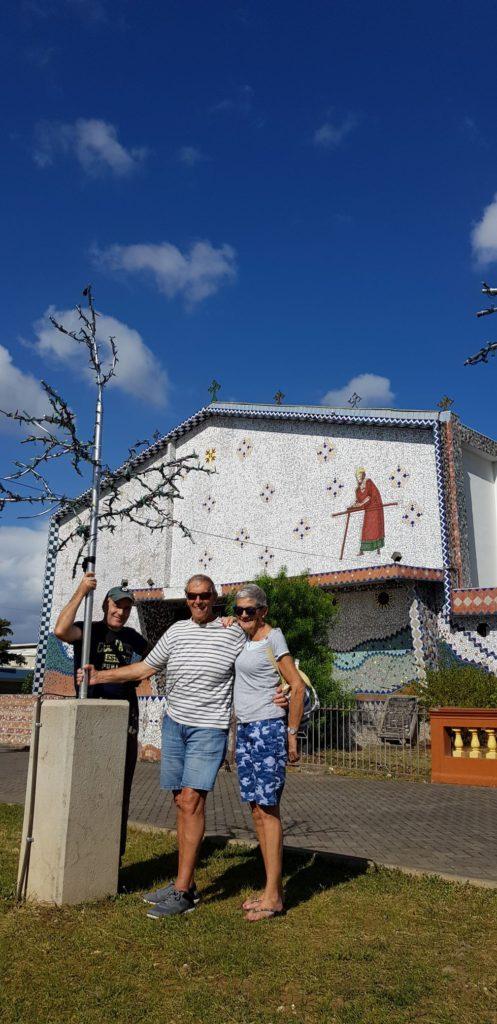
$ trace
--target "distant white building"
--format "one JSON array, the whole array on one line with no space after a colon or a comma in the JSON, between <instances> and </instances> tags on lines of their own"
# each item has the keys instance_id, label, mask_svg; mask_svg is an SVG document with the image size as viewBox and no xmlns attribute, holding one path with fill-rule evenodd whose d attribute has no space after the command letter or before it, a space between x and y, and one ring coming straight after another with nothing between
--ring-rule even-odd
<instances>
[{"instance_id":1,"label":"distant white building","mask_svg":"<svg viewBox=\"0 0 497 1024\"><path fill-rule=\"evenodd\" d=\"M437 662L439 652L497 670L497 524L496 487L497 443L462 425L453 412L343 409L216 402L198 412L129 464L133 471L168 456L196 453L212 475L192 473L183 480L182 501L174 501L173 514L190 528L193 542L175 528L157 534L126 524L99 538L95 617L99 617L101 600L108 588L126 578L138 601L133 623L153 641L185 610L181 601L185 580L194 572L205 572L214 578L221 593L237 582L251 580L262 571L274 574L284 565L290 574L308 573L313 583L334 591L341 613L329 639L336 656L333 674L358 695L397 693ZM51 525L35 686L65 692L72 688L70 650L52 635L54 621L76 585L71 576L74 552L71 544L57 556L57 543L71 525L64 517ZM122 496L132 494L137 484L123 479ZM146 701L143 714L151 715L152 703ZM360 510L348 513L349 506L360 503Z\"/></svg>"}]
</instances>

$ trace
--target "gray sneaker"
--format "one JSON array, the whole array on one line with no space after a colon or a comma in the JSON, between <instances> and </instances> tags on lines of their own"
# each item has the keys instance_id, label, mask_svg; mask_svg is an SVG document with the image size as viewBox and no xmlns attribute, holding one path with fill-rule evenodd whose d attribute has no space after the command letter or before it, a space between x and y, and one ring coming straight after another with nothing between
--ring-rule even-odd
<instances>
[{"instance_id":1,"label":"gray sneaker","mask_svg":"<svg viewBox=\"0 0 497 1024\"><path fill-rule=\"evenodd\" d=\"M179 915L191 912L195 910L195 905L189 892L180 891L173 889L162 902L157 903L148 910L147 917L153 920L160 920L161 918Z\"/></svg>"},{"instance_id":2,"label":"gray sneaker","mask_svg":"<svg viewBox=\"0 0 497 1024\"><path fill-rule=\"evenodd\" d=\"M152 905L164 902L173 891L174 893L174 882L170 882L167 886L145 893L142 898L145 903ZM200 893L194 884L188 891L188 892L196 906L201 898Z\"/></svg>"}]
</instances>

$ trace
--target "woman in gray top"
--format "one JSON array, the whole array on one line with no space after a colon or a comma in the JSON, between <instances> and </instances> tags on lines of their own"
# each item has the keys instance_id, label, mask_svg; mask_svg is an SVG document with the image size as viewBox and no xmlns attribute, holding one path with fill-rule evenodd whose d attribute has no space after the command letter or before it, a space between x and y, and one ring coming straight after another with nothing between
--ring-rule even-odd
<instances>
[{"instance_id":1,"label":"woman in gray top","mask_svg":"<svg viewBox=\"0 0 497 1024\"><path fill-rule=\"evenodd\" d=\"M247 643L235 662L234 704L237 723L236 757L241 799L250 804L266 872L266 885L260 896L248 900L243 904L246 920L257 921L283 914L282 869L283 840L279 804L284 785L287 759L291 762L297 761L297 733L303 711L305 687L292 659L282 632L266 623L267 601L264 591L255 584L248 584L236 594L235 614L238 623L247 635ZM280 673L288 684L290 695L288 726L285 711L273 703L275 690L280 682Z\"/></svg>"}]
</instances>

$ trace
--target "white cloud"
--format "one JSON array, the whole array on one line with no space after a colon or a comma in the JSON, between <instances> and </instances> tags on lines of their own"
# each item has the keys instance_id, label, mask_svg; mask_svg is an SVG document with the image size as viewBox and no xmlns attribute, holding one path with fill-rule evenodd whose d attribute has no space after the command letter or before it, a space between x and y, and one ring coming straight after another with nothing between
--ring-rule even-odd
<instances>
[{"instance_id":1,"label":"white cloud","mask_svg":"<svg viewBox=\"0 0 497 1024\"><path fill-rule=\"evenodd\" d=\"M480 264L485 264L497 261L497 193L491 202L484 210L481 219L474 227L471 234L471 240L473 253Z\"/></svg>"},{"instance_id":2,"label":"white cloud","mask_svg":"<svg viewBox=\"0 0 497 1024\"><path fill-rule=\"evenodd\" d=\"M110 354L109 337L115 337L118 353L116 377L111 379L111 385L126 393L147 401L157 406L163 406L167 400L168 388L168 380L166 372L150 349L146 346L139 332L111 316L99 315L97 325L97 337L102 345L107 358ZM34 326L36 337L35 349L41 357L50 356L87 376L90 372L85 348L59 332L54 328L49 319L50 314L69 330L79 330L79 319L75 310L56 310L52 305Z\"/></svg>"},{"instance_id":3,"label":"white cloud","mask_svg":"<svg viewBox=\"0 0 497 1024\"><path fill-rule=\"evenodd\" d=\"M116 126L99 119L78 119L72 124L45 121L39 122L35 129L35 141L34 160L41 167L51 166L58 156L71 156L75 158L86 173L95 176L107 170L117 176L125 176L137 169L147 152L145 148L126 149L119 141Z\"/></svg>"},{"instance_id":4,"label":"white cloud","mask_svg":"<svg viewBox=\"0 0 497 1024\"><path fill-rule=\"evenodd\" d=\"M178 150L177 157L180 162L188 166L193 167L198 163L204 161L205 157L199 149L193 146L183 146Z\"/></svg>"},{"instance_id":5,"label":"white cloud","mask_svg":"<svg viewBox=\"0 0 497 1024\"><path fill-rule=\"evenodd\" d=\"M0 344L0 408L7 412L12 412L17 410L26 411L32 415L41 415L46 411L48 404L40 383L34 376L21 370L14 365L11 354L8 349ZM21 431L16 423L0 415L0 431L5 432Z\"/></svg>"},{"instance_id":6,"label":"white cloud","mask_svg":"<svg viewBox=\"0 0 497 1024\"><path fill-rule=\"evenodd\" d=\"M334 123L327 121L319 128L315 132L313 138L315 145L325 148L338 148L348 135L353 131L357 124L357 120L354 116L349 114L342 123Z\"/></svg>"},{"instance_id":7,"label":"white cloud","mask_svg":"<svg viewBox=\"0 0 497 1024\"><path fill-rule=\"evenodd\" d=\"M47 536L47 523L40 527L33 528L13 526L0 526L0 573L1 615L9 620L14 634L13 641L20 642L37 642L45 559Z\"/></svg>"},{"instance_id":8,"label":"white cloud","mask_svg":"<svg viewBox=\"0 0 497 1024\"><path fill-rule=\"evenodd\" d=\"M321 401L323 405L334 407L347 407L349 399L354 393L362 398L358 408L379 408L392 406L395 396L391 389L391 381L385 377L370 373L364 373L354 377L345 385L338 389L328 391Z\"/></svg>"},{"instance_id":9,"label":"white cloud","mask_svg":"<svg viewBox=\"0 0 497 1024\"><path fill-rule=\"evenodd\" d=\"M153 278L158 289L169 298L182 294L188 305L192 305L216 293L222 285L236 278L236 252L230 245L225 244L216 249L209 241L198 241L191 245L189 252L184 254L175 246L167 242L156 244L113 245L105 250L95 252L97 260L110 270L131 273L145 273Z\"/></svg>"}]
</instances>

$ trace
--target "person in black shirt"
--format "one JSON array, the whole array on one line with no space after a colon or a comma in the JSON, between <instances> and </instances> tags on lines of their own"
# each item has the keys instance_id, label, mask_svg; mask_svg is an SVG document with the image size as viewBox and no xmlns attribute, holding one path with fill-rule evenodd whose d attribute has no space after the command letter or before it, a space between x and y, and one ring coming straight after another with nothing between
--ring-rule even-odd
<instances>
[{"instance_id":1,"label":"person in black shirt","mask_svg":"<svg viewBox=\"0 0 497 1024\"><path fill-rule=\"evenodd\" d=\"M125 626L135 601L132 593L122 587L114 587L107 592L103 605L104 616L101 621L92 623L90 654L90 663L100 670L106 670L127 666L135 660L142 660L149 649L147 641L135 630ZM137 682L95 684L88 687L88 698L97 698L128 700L130 707L124 782L120 852L122 858L125 849L131 787L138 754L138 730L139 716L136 692ZM76 691L78 695L77 672L81 665L82 652L83 622L75 620L79 607L88 593L95 588L97 582L94 573L88 572L84 576L74 594L58 616L54 631L56 637L74 646L74 677Z\"/></svg>"}]
</instances>

